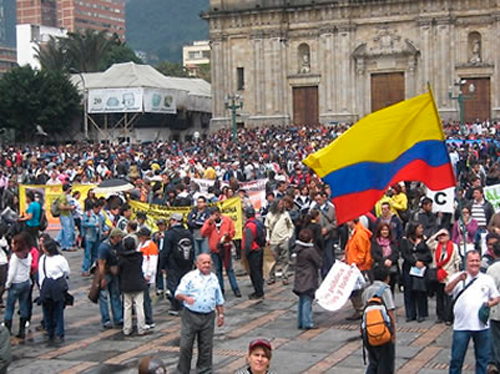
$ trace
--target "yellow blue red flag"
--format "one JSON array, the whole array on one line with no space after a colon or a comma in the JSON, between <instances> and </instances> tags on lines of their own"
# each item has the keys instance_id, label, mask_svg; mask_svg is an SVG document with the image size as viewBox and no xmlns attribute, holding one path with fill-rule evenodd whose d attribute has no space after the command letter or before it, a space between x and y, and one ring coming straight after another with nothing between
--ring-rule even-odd
<instances>
[{"instance_id":1,"label":"yellow blue red flag","mask_svg":"<svg viewBox=\"0 0 500 374\"><path fill-rule=\"evenodd\" d=\"M420 181L433 191L455 186L456 182L445 143L445 138L441 125L441 120L431 90L429 92L370 114L356 123L347 131L326 147L308 156L303 162L312 169L330 186L339 224L358 217L368 212L383 195L388 186L401 181Z\"/></svg>"}]
</instances>

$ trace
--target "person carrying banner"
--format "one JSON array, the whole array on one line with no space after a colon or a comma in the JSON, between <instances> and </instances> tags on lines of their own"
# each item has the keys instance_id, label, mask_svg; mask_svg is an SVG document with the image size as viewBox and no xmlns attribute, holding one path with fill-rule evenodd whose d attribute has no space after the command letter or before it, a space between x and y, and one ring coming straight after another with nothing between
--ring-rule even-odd
<instances>
[{"instance_id":1,"label":"person carrying banner","mask_svg":"<svg viewBox=\"0 0 500 374\"><path fill-rule=\"evenodd\" d=\"M372 233L362 225L358 218L346 223L349 231L349 238L345 250L343 261L350 265L355 264L365 277L371 278L370 271L372 267L373 261L371 254L371 239ZM362 290L354 290L350 299L354 309L354 313L346 319L351 320L357 320L361 318L363 313Z\"/></svg>"},{"instance_id":2,"label":"person carrying banner","mask_svg":"<svg viewBox=\"0 0 500 374\"><path fill-rule=\"evenodd\" d=\"M365 338L365 345L368 351L369 363L366 374L393 374L395 369L395 355L396 333L396 324L395 305L392 293L389 286L389 268L378 266L373 271L374 283L364 290L362 295L363 305L368 306L370 300L380 292L379 296L382 302L382 306L385 310L390 320L389 329L391 333L390 341L384 344L376 346L372 345Z\"/></svg>"}]
</instances>

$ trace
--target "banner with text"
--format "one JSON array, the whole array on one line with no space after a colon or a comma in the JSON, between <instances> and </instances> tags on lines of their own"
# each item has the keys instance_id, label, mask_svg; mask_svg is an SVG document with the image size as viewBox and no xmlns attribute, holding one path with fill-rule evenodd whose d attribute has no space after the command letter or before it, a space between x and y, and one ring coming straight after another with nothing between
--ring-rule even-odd
<instances>
[{"instance_id":1,"label":"banner with text","mask_svg":"<svg viewBox=\"0 0 500 374\"><path fill-rule=\"evenodd\" d=\"M46 214L48 222L47 230L60 230L61 228L59 218L53 217L50 213L50 208L52 201L62 195L62 185L21 185L19 191L19 202L21 215L25 213L27 208L26 203L26 192L30 190L34 192L36 197L44 210ZM71 191L79 191L81 195L79 201L82 207L82 209L89 190L96 187L95 185L74 185Z\"/></svg>"},{"instance_id":2,"label":"banner with text","mask_svg":"<svg viewBox=\"0 0 500 374\"><path fill-rule=\"evenodd\" d=\"M181 213L184 218L184 223L186 223L188 214L193 208L189 206L183 207L171 207L149 204L131 200L130 199L129 204L132 210L132 217L135 217L138 212L145 212L147 215L147 224L153 231L157 230L156 221L161 218L165 219L167 222L171 214L176 213ZM239 197L235 197L218 203L213 203L207 204L209 207L218 206L222 214L231 218L234 222L236 234L234 239L242 239L242 232L243 222L241 201Z\"/></svg>"},{"instance_id":3,"label":"banner with text","mask_svg":"<svg viewBox=\"0 0 500 374\"><path fill-rule=\"evenodd\" d=\"M426 196L433 200L433 204L432 209L433 213L439 212L448 213L454 213L455 187L451 187L446 189L438 191L434 191L427 189L427 193Z\"/></svg>"},{"instance_id":4,"label":"banner with text","mask_svg":"<svg viewBox=\"0 0 500 374\"><path fill-rule=\"evenodd\" d=\"M486 200L492 204L496 212L500 212L500 184L496 184L496 185L484 187L484 196Z\"/></svg>"},{"instance_id":5,"label":"banner with text","mask_svg":"<svg viewBox=\"0 0 500 374\"><path fill-rule=\"evenodd\" d=\"M346 303L350 296L359 277L362 277L361 273L355 265L350 266L340 261L336 261L316 292L315 297L321 307L329 311L337 311Z\"/></svg>"}]
</instances>

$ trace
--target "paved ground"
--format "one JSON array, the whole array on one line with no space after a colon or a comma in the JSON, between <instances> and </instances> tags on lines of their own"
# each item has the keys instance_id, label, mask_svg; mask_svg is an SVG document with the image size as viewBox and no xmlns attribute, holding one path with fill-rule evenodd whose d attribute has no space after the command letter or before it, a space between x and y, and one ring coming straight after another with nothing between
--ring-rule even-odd
<instances>
[{"instance_id":1,"label":"paved ground","mask_svg":"<svg viewBox=\"0 0 500 374\"><path fill-rule=\"evenodd\" d=\"M291 286L274 285L266 288L266 299L258 302L249 300L245 297L252 292L248 276L238 278L244 298L236 299L230 294L226 303L226 326L216 330L214 349L215 373L231 373L244 366L248 342L257 337L265 337L272 340L274 351L271 367L279 373L344 373L355 374L364 372L361 344L358 325L344 320L352 312L349 306L336 313L325 312L315 305L314 319L319 328L305 332L296 329L296 308L297 298L291 291ZM167 315L168 301L156 300L154 309L157 326L153 334L141 337L135 336L125 338L119 330L101 330L99 308L86 299L86 294L91 281L80 276L81 252L67 254L73 274L70 286L75 297L75 306L66 310L66 341L64 345L56 348L47 346L43 334L32 329L25 343L21 344L13 337L14 362L9 369L9 373L23 374L34 373L40 374L59 373L67 374L86 373L137 373L138 360L147 355L159 356L173 372L177 359L179 343L180 318ZM451 329L443 325L434 325L434 301L430 302L431 320L423 323L404 323L402 296L399 292L396 296L398 308L397 360L398 373L447 373L450 354ZM465 373L473 373L473 351L469 349ZM36 307L32 325L37 325L40 319L40 308Z\"/></svg>"}]
</instances>

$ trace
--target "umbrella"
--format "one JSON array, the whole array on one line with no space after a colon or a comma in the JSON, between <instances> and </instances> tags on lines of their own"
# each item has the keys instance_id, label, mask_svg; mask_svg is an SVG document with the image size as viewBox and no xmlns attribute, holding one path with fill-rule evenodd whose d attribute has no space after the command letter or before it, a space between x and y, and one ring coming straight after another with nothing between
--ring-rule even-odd
<instances>
[{"instance_id":1,"label":"umbrella","mask_svg":"<svg viewBox=\"0 0 500 374\"><path fill-rule=\"evenodd\" d=\"M121 192L126 192L134 189L134 186L130 183L124 180L120 179L110 179L108 180L102 181L94 191L97 194L111 194Z\"/></svg>"}]
</instances>

